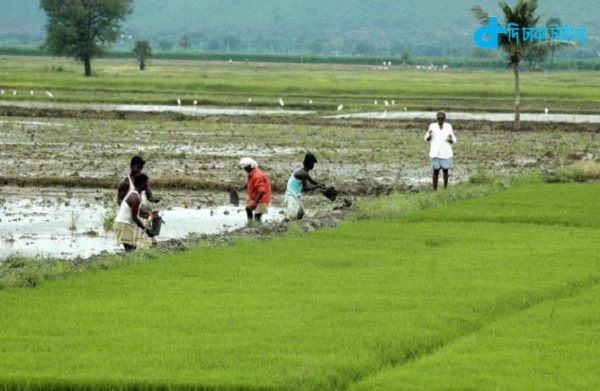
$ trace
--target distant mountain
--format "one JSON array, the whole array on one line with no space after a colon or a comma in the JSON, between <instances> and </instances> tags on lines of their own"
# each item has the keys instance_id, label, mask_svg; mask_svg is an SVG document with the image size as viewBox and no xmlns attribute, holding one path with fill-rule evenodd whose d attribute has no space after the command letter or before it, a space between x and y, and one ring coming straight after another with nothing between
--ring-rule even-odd
<instances>
[{"instance_id":1,"label":"distant mountain","mask_svg":"<svg viewBox=\"0 0 600 391\"><path fill-rule=\"evenodd\" d=\"M188 35L194 50L282 52L300 52L330 54L400 54L404 52L421 55L470 55L473 51L472 33L478 24L469 11L474 4L480 4L493 15L500 15L498 0L387 0L168 0L135 0L134 12L126 21L123 28L124 36L119 46L129 47L136 38L148 38L154 47L165 49L177 48L183 34ZM0 44L41 43L44 39L45 16L39 8L39 0L0 0ZM581 56L597 56L600 49L600 8L597 0L540 0L540 11L544 20L555 16L574 27L587 27L591 45L587 48L574 51Z\"/></svg>"}]
</instances>

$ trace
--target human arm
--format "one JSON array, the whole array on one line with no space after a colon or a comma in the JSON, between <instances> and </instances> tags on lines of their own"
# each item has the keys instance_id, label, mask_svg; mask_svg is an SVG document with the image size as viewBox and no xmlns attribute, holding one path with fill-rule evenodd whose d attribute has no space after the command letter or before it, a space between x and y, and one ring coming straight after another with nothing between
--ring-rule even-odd
<instances>
[{"instance_id":1,"label":"human arm","mask_svg":"<svg viewBox=\"0 0 600 391\"><path fill-rule=\"evenodd\" d=\"M127 202L131 208L132 214L132 219L135 224L143 230L150 237L154 236L145 226L138 216L140 211L141 205L141 198L134 193L131 196L124 200L124 202Z\"/></svg>"},{"instance_id":2,"label":"human arm","mask_svg":"<svg viewBox=\"0 0 600 391\"><path fill-rule=\"evenodd\" d=\"M147 186L146 193L146 197L149 202L156 203L160 202L160 197L158 197L154 196L150 188L148 187Z\"/></svg>"},{"instance_id":3,"label":"human arm","mask_svg":"<svg viewBox=\"0 0 600 391\"><path fill-rule=\"evenodd\" d=\"M231 188L234 189L236 191L242 191L248 187L248 183L247 181L240 185L235 185Z\"/></svg>"},{"instance_id":4,"label":"human arm","mask_svg":"<svg viewBox=\"0 0 600 391\"><path fill-rule=\"evenodd\" d=\"M448 124L449 128L447 140L450 144L453 144L457 142L457 139L453 131L452 125Z\"/></svg>"},{"instance_id":5,"label":"human arm","mask_svg":"<svg viewBox=\"0 0 600 391\"><path fill-rule=\"evenodd\" d=\"M303 186L302 190L305 191L311 191L320 188L322 188L324 185L320 183L313 179L305 169L301 169L295 173L294 176L297 179L302 181Z\"/></svg>"},{"instance_id":6,"label":"human arm","mask_svg":"<svg viewBox=\"0 0 600 391\"><path fill-rule=\"evenodd\" d=\"M431 125L430 126L427 131L424 137L424 141L428 142L431 141L431 140L433 136L433 131Z\"/></svg>"}]
</instances>

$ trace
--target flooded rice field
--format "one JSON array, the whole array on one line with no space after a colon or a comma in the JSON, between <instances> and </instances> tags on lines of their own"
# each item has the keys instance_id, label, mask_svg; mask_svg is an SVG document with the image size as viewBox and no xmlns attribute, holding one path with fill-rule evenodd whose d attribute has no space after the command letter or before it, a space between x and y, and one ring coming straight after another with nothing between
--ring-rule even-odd
<instances>
[{"instance_id":1,"label":"flooded rice field","mask_svg":"<svg viewBox=\"0 0 600 391\"><path fill-rule=\"evenodd\" d=\"M207 107L191 105L159 105L137 104L94 104L72 103L55 103L16 101L0 101L0 106L6 106L33 109L87 111L121 113L150 113L154 114L173 113L189 116L262 116L285 115L292 116L316 114L316 111L300 110L289 110L282 107L275 107L271 109L255 109L228 107ZM386 119L390 120L429 119L435 118L436 112L432 111L410 111L381 110L373 112L347 113L323 117L330 118L349 119L353 118L368 119ZM521 121L526 122L591 123L600 123L600 115L545 113L521 113ZM465 112L447 112L449 119L474 121L511 122L514 118L514 113L487 113Z\"/></svg>"},{"instance_id":2,"label":"flooded rice field","mask_svg":"<svg viewBox=\"0 0 600 391\"><path fill-rule=\"evenodd\" d=\"M113 217L116 210L114 192L101 189L76 189L44 188L28 189L4 187L0 189L0 260L13 256L71 259L76 258L84 258L104 253L114 253L123 250L117 243L109 221ZM174 239L185 239L191 234L214 234L236 230L246 225L246 215L243 206L238 207L226 205L226 195L218 193L216 198L208 193L194 193L182 191L163 193L164 200L158 204L164 221L158 241ZM283 217L278 207L274 205L264 217L265 222L281 221ZM184 197L188 207L178 206Z\"/></svg>"},{"instance_id":3,"label":"flooded rice field","mask_svg":"<svg viewBox=\"0 0 600 391\"><path fill-rule=\"evenodd\" d=\"M368 119L398 120L417 119L423 119L427 120L435 117L436 112L420 111L380 111L376 112L369 112L346 114L326 117L329 118L349 119L353 118ZM527 113L521 113L521 121L526 122L546 122L551 123L555 122L562 123L600 123L600 115L575 114ZM509 122L514 120L514 113L478 113L456 112L446 112L449 119L473 121Z\"/></svg>"},{"instance_id":4,"label":"flooded rice field","mask_svg":"<svg viewBox=\"0 0 600 391\"><path fill-rule=\"evenodd\" d=\"M316 111L296 110L289 110L279 107L272 109L256 109L221 107L206 107L198 106L188 103L188 106L175 104L171 105L126 104L104 104L96 103L92 104L74 103L53 103L37 102L15 101L6 101L0 100L0 106L4 106L53 110L68 110L105 112L130 113L152 113L156 114L165 113L175 113L190 116L248 116L259 115L263 116L280 115L301 115L314 114Z\"/></svg>"},{"instance_id":5,"label":"flooded rice field","mask_svg":"<svg viewBox=\"0 0 600 391\"><path fill-rule=\"evenodd\" d=\"M128 171L129 161L134 154L141 154L147 161L144 171L150 176L150 185L163 200L158 206L165 220L160 240L184 238L188 235L231 231L243 226L246 218L243 209L228 206L227 188L245 183L245 173L236 165L241 157L254 157L269 176L275 192L274 207L267 219L279 220L283 189L290 173L301 166L304 153L310 149L319 159L312 176L352 197L367 197L430 186L431 171L427 145L422 138L426 130L416 122L390 121L351 123L326 121L307 124L291 122L259 122L229 121L223 118L195 118L179 120L161 118L111 119L0 117L0 259L15 255L31 257L72 258L119 251L112 231L104 228L104 222L116 208L115 190L119 181ZM530 170L549 172L576 161L600 159L600 134L594 131L553 130L517 131L471 127L468 131L455 126L458 142L454 146L454 167L451 172L451 184L466 180L474 173L484 171L491 174L510 174ZM309 196L311 208L318 211L333 207L324 197Z\"/></svg>"}]
</instances>

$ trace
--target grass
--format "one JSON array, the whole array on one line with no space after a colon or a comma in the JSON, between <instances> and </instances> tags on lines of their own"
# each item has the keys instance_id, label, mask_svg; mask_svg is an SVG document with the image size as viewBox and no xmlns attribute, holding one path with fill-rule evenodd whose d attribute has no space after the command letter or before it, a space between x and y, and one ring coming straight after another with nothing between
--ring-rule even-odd
<instances>
[{"instance_id":1,"label":"grass","mask_svg":"<svg viewBox=\"0 0 600 391\"><path fill-rule=\"evenodd\" d=\"M266 241L242 241L231 247L202 248L124 265L119 269L85 273L62 280L46 282L30 290L4 289L0 294L0 389L164 389L304 389L393 388L408 378L415 389L452 388L516 388L527 389L580 387L594 389L594 375L573 378L594 365L599 350L593 343L598 291L600 209L591 207L600 195L598 186L586 184L536 184L530 177L527 184L480 199L449 202L451 192L423 195L423 205L434 208L397 210L392 217L383 213L386 202L395 203L395 198L379 199L363 216L388 217L346 222L336 229ZM547 308L557 308L551 326L531 321L549 316ZM529 335L533 338L521 360L511 361ZM580 361L560 359L573 356L577 351L585 352ZM438 379L431 376L431 367L443 375ZM451 370L469 369L468 377ZM568 325L580 320L576 328L568 331ZM549 352L552 359L538 360ZM565 221L565 209L572 218ZM541 341L556 341L546 346Z\"/></svg>"},{"instance_id":2,"label":"grass","mask_svg":"<svg viewBox=\"0 0 600 391\"><path fill-rule=\"evenodd\" d=\"M348 111L383 110L372 105L373 100L396 100L399 109L405 106L410 110L489 111L513 111L513 74L508 71L468 71L428 72L397 68L390 71L383 71L371 66L316 64L219 63L192 61L155 60L144 73L138 70L135 61L122 59L100 60L94 62L95 77L86 78L81 75L81 66L72 60L41 57L28 58L26 62L22 57L3 57L0 67L0 88L7 90L2 100L50 101L43 91L51 90L57 102L157 103L174 105L179 97L186 106L197 100L202 105L257 107L277 107L278 97L284 97L286 107L333 111L341 102ZM600 85L594 71L579 72L523 73L521 86L522 108L524 112L543 112L545 106L549 106L552 112L600 113L597 102L600 98ZM14 88L20 92L15 96L11 95ZM308 105L308 99L313 99L314 105ZM36 92L34 96L30 96L29 90Z\"/></svg>"}]
</instances>

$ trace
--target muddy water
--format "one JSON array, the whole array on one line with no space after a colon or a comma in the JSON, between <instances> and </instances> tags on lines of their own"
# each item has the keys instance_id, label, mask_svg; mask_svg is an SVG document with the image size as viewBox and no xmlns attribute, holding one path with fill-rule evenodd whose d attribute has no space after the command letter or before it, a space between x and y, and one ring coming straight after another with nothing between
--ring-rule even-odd
<instances>
[{"instance_id":1,"label":"muddy water","mask_svg":"<svg viewBox=\"0 0 600 391\"><path fill-rule=\"evenodd\" d=\"M94 202L93 199L104 198L89 189L87 193L71 194L70 198L59 194L47 195L43 197L11 194L2 194L2 205L0 209L0 260L13 256L73 259L84 258L104 253L113 253L121 251L113 232L104 230L104 220L111 210L111 206L102 201ZM194 207L175 207L167 206L161 213L165 222L158 241L179 238L185 238L190 234L211 234L233 230L243 227L246 223L246 216L243 207L221 206L200 206L200 202ZM282 216L277 208L272 208L265 217L265 221L280 221Z\"/></svg>"},{"instance_id":2,"label":"muddy water","mask_svg":"<svg viewBox=\"0 0 600 391\"><path fill-rule=\"evenodd\" d=\"M132 104L82 104L60 103L26 102L0 101L0 106L5 106L27 108L70 110L85 110L113 112L165 113L175 113L193 116L231 116L272 115L282 114L285 115L300 115L313 114L315 111L288 110L282 109L267 110L263 109L250 109L215 107L183 106L173 105L154 105Z\"/></svg>"},{"instance_id":3,"label":"muddy water","mask_svg":"<svg viewBox=\"0 0 600 391\"><path fill-rule=\"evenodd\" d=\"M353 118L368 119L406 120L411 119L425 119L435 121L436 112L414 111L403 111L399 112L369 112L331 116L325 118L349 119ZM600 123L600 115L562 114L545 114L521 113L521 121L526 122L543 122L574 123ZM500 122L510 122L514 120L514 113L477 113L455 112L447 112L448 120L460 120Z\"/></svg>"},{"instance_id":4,"label":"muddy water","mask_svg":"<svg viewBox=\"0 0 600 391\"><path fill-rule=\"evenodd\" d=\"M282 108L272 109L244 109L240 108L161 105L127 104L118 105L114 104L87 104L65 103L53 103L18 101L0 101L0 106L28 108L68 110L84 110L116 112L163 113L175 113L192 116L232 116L273 115L281 114L286 115L300 115L315 114L315 111L287 110ZM420 111L378 111L327 116L323 118L355 119L388 119L392 120L427 119L435 119L436 112ZM600 115L539 113L521 113L521 122L594 123L600 123ZM479 121L502 122L510 122L514 120L514 113L482 113L448 112L448 119Z\"/></svg>"}]
</instances>

